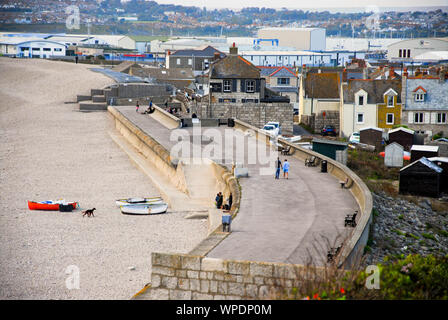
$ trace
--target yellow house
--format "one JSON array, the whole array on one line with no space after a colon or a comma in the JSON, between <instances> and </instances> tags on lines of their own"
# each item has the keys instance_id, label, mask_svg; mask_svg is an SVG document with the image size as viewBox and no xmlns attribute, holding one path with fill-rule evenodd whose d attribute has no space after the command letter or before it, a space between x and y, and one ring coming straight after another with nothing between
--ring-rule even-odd
<instances>
[{"instance_id":1,"label":"yellow house","mask_svg":"<svg viewBox=\"0 0 448 320\"><path fill-rule=\"evenodd\" d=\"M378 122L377 127L387 129L392 129L393 126L401 123L402 105L400 100L399 102L399 95L394 89L390 88L383 94L384 104L379 103L377 113L378 111Z\"/></svg>"}]
</instances>

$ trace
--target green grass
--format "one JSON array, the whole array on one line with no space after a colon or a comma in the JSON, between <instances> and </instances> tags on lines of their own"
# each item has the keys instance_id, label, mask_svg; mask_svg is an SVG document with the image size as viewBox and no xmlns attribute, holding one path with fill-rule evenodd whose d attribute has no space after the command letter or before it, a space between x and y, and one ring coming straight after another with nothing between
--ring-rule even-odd
<instances>
[{"instance_id":1,"label":"green grass","mask_svg":"<svg viewBox=\"0 0 448 320\"><path fill-rule=\"evenodd\" d=\"M419 237L411 233L406 233L406 237L410 237L415 239L417 240L421 239Z\"/></svg>"}]
</instances>

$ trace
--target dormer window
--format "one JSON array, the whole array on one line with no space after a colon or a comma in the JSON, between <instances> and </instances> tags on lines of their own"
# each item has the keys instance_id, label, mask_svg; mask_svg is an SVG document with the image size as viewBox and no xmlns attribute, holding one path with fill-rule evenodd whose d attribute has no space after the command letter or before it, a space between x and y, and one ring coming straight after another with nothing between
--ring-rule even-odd
<instances>
[{"instance_id":1,"label":"dormer window","mask_svg":"<svg viewBox=\"0 0 448 320\"><path fill-rule=\"evenodd\" d=\"M394 97L398 95L396 91L391 88L384 93L384 94L386 105L389 107L394 107Z\"/></svg>"},{"instance_id":2,"label":"dormer window","mask_svg":"<svg viewBox=\"0 0 448 320\"><path fill-rule=\"evenodd\" d=\"M367 92L362 89L361 89L355 93L355 103L359 106L363 106L367 104Z\"/></svg>"},{"instance_id":3,"label":"dormer window","mask_svg":"<svg viewBox=\"0 0 448 320\"><path fill-rule=\"evenodd\" d=\"M425 101L426 91L422 86L420 86L413 90L414 100L416 102L423 102Z\"/></svg>"},{"instance_id":4,"label":"dormer window","mask_svg":"<svg viewBox=\"0 0 448 320\"><path fill-rule=\"evenodd\" d=\"M364 96L359 96L358 99L358 105L364 105Z\"/></svg>"},{"instance_id":5,"label":"dormer window","mask_svg":"<svg viewBox=\"0 0 448 320\"><path fill-rule=\"evenodd\" d=\"M416 93L415 96L415 101L419 102L423 102L424 100L424 94L422 93Z\"/></svg>"},{"instance_id":6,"label":"dormer window","mask_svg":"<svg viewBox=\"0 0 448 320\"><path fill-rule=\"evenodd\" d=\"M392 96L387 96L387 106L394 106L394 97Z\"/></svg>"}]
</instances>

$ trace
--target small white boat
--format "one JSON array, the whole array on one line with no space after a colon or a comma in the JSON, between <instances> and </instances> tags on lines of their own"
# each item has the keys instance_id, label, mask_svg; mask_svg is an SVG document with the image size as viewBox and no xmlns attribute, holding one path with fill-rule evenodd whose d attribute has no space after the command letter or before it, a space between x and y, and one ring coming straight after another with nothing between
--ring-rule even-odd
<instances>
[{"instance_id":1,"label":"small white boat","mask_svg":"<svg viewBox=\"0 0 448 320\"><path fill-rule=\"evenodd\" d=\"M116 205L119 206L137 204L141 205L144 204L162 204L164 203L162 198L160 197L152 197L150 198L134 198L120 199L116 200Z\"/></svg>"},{"instance_id":2,"label":"small white boat","mask_svg":"<svg viewBox=\"0 0 448 320\"><path fill-rule=\"evenodd\" d=\"M167 211L168 205L169 204L163 203L161 204L142 204L128 205L124 205L120 207L122 214L141 215L148 215L165 213Z\"/></svg>"}]
</instances>

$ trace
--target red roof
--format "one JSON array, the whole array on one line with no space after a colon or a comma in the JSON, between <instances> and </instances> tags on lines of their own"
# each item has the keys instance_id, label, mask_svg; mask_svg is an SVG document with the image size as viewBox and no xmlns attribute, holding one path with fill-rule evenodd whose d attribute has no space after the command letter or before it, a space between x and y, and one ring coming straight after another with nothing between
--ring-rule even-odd
<instances>
[{"instance_id":1,"label":"red roof","mask_svg":"<svg viewBox=\"0 0 448 320\"><path fill-rule=\"evenodd\" d=\"M418 91L420 89L426 93L427 91L421 86L418 87L412 91L414 92Z\"/></svg>"}]
</instances>

